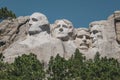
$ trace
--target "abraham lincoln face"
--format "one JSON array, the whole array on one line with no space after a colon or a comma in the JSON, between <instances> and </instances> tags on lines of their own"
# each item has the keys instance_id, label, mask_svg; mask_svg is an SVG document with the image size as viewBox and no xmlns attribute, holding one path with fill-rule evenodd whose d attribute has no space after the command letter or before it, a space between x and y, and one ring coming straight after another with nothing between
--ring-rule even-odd
<instances>
[{"instance_id":1,"label":"abraham lincoln face","mask_svg":"<svg viewBox=\"0 0 120 80\"><path fill-rule=\"evenodd\" d=\"M93 25L90 29L90 36L92 40L92 44L95 45L96 45L98 41L103 39L102 31L101 30L101 26L99 25Z\"/></svg>"}]
</instances>

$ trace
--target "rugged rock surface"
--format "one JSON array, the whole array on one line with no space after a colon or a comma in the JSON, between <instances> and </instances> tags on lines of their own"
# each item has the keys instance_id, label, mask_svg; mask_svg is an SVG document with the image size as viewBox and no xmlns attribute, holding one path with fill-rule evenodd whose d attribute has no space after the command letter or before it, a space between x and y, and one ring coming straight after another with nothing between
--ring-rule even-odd
<instances>
[{"instance_id":1,"label":"rugged rock surface","mask_svg":"<svg viewBox=\"0 0 120 80\"><path fill-rule=\"evenodd\" d=\"M0 50L1 52L5 49L11 44L15 41L16 41L20 38L21 38L25 37L26 33L25 35L27 29L26 28L28 27L27 24L29 17L28 16L24 17L20 16L22 17L18 17L17 19L3 20L0 24Z\"/></svg>"},{"instance_id":2,"label":"rugged rock surface","mask_svg":"<svg viewBox=\"0 0 120 80\"><path fill-rule=\"evenodd\" d=\"M18 17L17 19L9 20L5 20L0 23L0 50L3 54L5 57L4 61L9 62L13 62L15 58L15 57L20 56L23 54L27 54L32 53L36 54L38 59L41 61L43 61L47 64L51 56L55 56L58 54L63 57L67 59L69 59L74 53L76 48L77 48L85 55L87 59L89 59L93 58L97 51L98 52L99 52L101 56L103 56L112 57L117 59L120 60L120 11L116 11L111 15L109 16L107 20L103 20L91 22L88 29L86 28L81 28L75 29L73 25L69 20L63 19L56 20L52 25L49 22L47 18L44 14L40 13L36 13L32 14L29 18L28 16L24 17Z\"/></svg>"}]
</instances>

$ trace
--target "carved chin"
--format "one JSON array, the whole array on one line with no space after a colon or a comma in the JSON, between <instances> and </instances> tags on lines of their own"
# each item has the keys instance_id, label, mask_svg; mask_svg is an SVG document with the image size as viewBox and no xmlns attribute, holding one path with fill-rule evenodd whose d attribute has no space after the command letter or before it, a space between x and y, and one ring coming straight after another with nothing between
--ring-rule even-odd
<instances>
[{"instance_id":1,"label":"carved chin","mask_svg":"<svg viewBox=\"0 0 120 80\"><path fill-rule=\"evenodd\" d=\"M67 36L63 37L56 37L59 39L63 41L68 41L69 39L69 37Z\"/></svg>"},{"instance_id":2,"label":"carved chin","mask_svg":"<svg viewBox=\"0 0 120 80\"><path fill-rule=\"evenodd\" d=\"M64 34L63 34L57 34L56 37L59 38L63 38L68 36Z\"/></svg>"}]
</instances>

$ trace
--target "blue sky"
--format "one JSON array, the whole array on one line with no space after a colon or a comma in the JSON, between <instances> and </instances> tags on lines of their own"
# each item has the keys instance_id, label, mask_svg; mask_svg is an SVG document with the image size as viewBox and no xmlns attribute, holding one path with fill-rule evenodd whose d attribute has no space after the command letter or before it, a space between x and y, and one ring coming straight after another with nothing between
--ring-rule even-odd
<instances>
[{"instance_id":1,"label":"blue sky","mask_svg":"<svg viewBox=\"0 0 120 80\"><path fill-rule=\"evenodd\" d=\"M120 10L120 0L0 0L0 8L5 6L9 8L8 9L12 10L17 16L25 16L30 15L35 12L40 12L46 15L47 16L50 23L54 23L55 20L59 19L63 19L63 18L67 19L71 21L75 27L88 27L89 23L93 21L100 20L108 19L106 18L114 12L114 11L119 10Z\"/></svg>"}]
</instances>

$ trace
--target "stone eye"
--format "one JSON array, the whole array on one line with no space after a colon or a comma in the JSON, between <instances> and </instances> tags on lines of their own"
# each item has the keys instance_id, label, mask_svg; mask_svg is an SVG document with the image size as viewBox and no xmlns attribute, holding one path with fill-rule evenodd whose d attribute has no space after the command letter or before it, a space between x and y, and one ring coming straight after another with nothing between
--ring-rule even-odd
<instances>
[{"instance_id":1,"label":"stone eye","mask_svg":"<svg viewBox=\"0 0 120 80\"><path fill-rule=\"evenodd\" d=\"M92 33L91 31L90 34Z\"/></svg>"},{"instance_id":2,"label":"stone eye","mask_svg":"<svg viewBox=\"0 0 120 80\"><path fill-rule=\"evenodd\" d=\"M86 35L86 39L90 39L90 36Z\"/></svg>"},{"instance_id":3,"label":"stone eye","mask_svg":"<svg viewBox=\"0 0 120 80\"><path fill-rule=\"evenodd\" d=\"M98 31L96 30L94 30L93 33L94 34L98 33Z\"/></svg>"},{"instance_id":4,"label":"stone eye","mask_svg":"<svg viewBox=\"0 0 120 80\"><path fill-rule=\"evenodd\" d=\"M59 28L60 26L61 25L57 25L56 28Z\"/></svg>"},{"instance_id":5,"label":"stone eye","mask_svg":"<svg viewBox=\"0 0 120 80\"><path fill-rule=\"evenodd\" d=\"M76 37L78 38L83 38L83 35L79 35L79 36Z\"/></svg>"},{"instance_id":6,"label":"stone eye","mask_svg":"<svg viewBox=\"0 0 120 80\"><path fill-rule=\"evenodd\" d=\"M36 18L32 18L33 21L37 22L38 20Z\"/></svg>"},{"instance_id":7,"label":"stone eye","mask_svg":"<svg viewBox=\"0 0 120 80\"><path fill-rule=\"evenodd\" d=\"M65 25L61 25L65 28L67 28L67 26Z\"/></svg>"}]
</instances>

